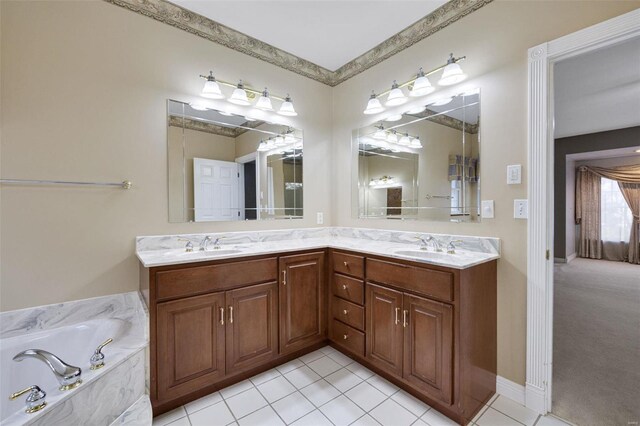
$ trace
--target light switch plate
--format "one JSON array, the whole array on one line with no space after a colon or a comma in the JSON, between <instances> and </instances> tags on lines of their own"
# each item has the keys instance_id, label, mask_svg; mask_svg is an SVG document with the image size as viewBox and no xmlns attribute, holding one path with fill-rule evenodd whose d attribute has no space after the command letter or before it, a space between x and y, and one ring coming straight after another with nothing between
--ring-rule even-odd
<instances>
[{"instance_id":1,"label":"light switch plate","mask_svg":"<svg viewBox=\"0 0 640 426\"><path fill-rule=\"evenodd\" d=\"M324 223L323 216L323 212L317 212L317 224L321 225L322 224Z\"/></svg>"},{"instance_id":2,"label":"light switch plate","mask_svg":"<svg viewBox=\"0 0 640 426\"><path fill-rule=\"evenodd\" d=\"M514 218L519 219L527 219L528 217L528 200L526 199L515 199L514 202Z\"/></svg>"},{"instance_id":3,"label":"light switch plate","mask_svg":"<svg viewBox=\"0 0 640 426\"><path fill-rule=\"evenodd\" d=\"M481 205L481 216L483 219L487 219L494 218L494 200L482 200Z\"/></svg>"},{"instance_id":4,"label":"light switch plate","mask_svg":"<svg viewBox=\"0 0 640 426\"><path fill-rule=\"evenodd\" d=\"M507 184L521 184L522 180L521 178L522 168L520 164L516 164L518 165L508 165L507 168Z\"/></svg>"}]
</instances>

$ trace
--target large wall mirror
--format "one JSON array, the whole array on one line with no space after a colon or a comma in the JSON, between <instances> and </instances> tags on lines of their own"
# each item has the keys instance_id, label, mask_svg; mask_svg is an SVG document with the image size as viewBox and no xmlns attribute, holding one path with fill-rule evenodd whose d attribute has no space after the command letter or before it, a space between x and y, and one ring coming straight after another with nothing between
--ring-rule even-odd
<instances>
[{"instance_id":1,"label":"large wall mirror","mask_svg":"<svg viewBox=\"0 0 640 426\"><path fill-rule=\"evenodd\" d=\"M388 117L385 121L353 131L353 159L357 173L353 174L355 181L353 187L358 189L353 195L354 210L359 218L408 219L443 221L479 221L480 187L479 173L480 161L480 94L478 89L466 93L443 99L400 115Z\"/></svg>"},{"instance_id":2,"label":"large wall mirror","mask_svg":"<svg viewBox=\"0 0 640 426\"><path fill-rule=\"evenodd\" d=\"M209 109L195 109L187 103L168 100L168 193L170 222L228 221L303 218L303 136L301 130Z\"/></svg>"}]
</instances>

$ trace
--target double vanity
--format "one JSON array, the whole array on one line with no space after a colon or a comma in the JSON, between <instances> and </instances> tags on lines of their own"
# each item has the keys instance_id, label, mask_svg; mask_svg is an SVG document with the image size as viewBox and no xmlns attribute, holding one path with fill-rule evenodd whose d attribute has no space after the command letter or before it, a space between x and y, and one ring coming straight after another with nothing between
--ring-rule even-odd
<instances>
[{"instance_id":1,"label":"double vanity","mask_svg":"<svg viewBox=\"0 0 640 426\"><path fill-rule=\"evenodd\" d=\"M299 230L227 233L222 240L206 247L204 234L137 238L137 254L141 262L140 286L150 313L150 390L152 405L157 415L329 344L463 425L469 422L496 390L496 260L500 257L497 238L433 236L430 242L417 240L415 233L344 228L320 228Z\"/></svg>"}]
</instances>

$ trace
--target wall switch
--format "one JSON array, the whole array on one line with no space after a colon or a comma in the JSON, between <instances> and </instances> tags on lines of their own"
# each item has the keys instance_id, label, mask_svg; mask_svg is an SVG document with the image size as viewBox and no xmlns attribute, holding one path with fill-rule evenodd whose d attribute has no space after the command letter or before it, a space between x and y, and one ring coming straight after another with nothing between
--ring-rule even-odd
<instances>
[{"instance_id":1,"label":"wall switch","mask_svg":"<svg viewBox=\"0 0 640 426\"><path fill-rule=\"evenodd\" d=\"M522 169L521 165L517 164L519 165L508 165L507 168L507 184L521 184L521 175Z\"/></svg>"},{"instance_id":2,"label":"wall switch","mask_svg":"<svg viewBox=\"0 0 640 426\"><path fill-rule=\"evenodd\" d=\"M519 219L527 219L528 217L528 200L526 199L518 199L514 200L514 218Z\"/></svg>"},{"instance_id":3,"label":"wall switch","mask_svg":"<svg viewBox=\"0 0 640 426\"><path fill-rule=\"evenodd\" d=\"M481 205L481 216L483 219L487 218L494 218L494 200L482 200Z\"/></svg>"},{"instance_id":4,"label":"wall switch","mask_svg":"<svg viewBox=\"0 0 640 426\"><path fill-rule=\"evenodd\" d=\"M323 216L323 212L317 212L317 224L321 225L322 224L324 223Z\"/></svg>"}]
</instances>

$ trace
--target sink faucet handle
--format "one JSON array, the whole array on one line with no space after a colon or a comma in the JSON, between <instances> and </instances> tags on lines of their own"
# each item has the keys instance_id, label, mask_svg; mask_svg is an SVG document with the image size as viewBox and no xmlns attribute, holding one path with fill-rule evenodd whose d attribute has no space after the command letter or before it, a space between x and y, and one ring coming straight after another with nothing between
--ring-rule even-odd
<instances>
[{"instance_id":1,"label":"sink faucet handle","mask_svg":"<svg viewBox=\"0 0 640 426\"><path fill-rule=\"evenodd\" d=\"M9 400L14 400L24 394L30 392L26 400L26 408L25 412L29 414L39 411L44 408L47 404L45 400L46 396L46 392L36 385L32 385L20 391L14 393L9 396Z\"/></svg>"},{"instance_id":2,"label":"sink faucet handle","mask_svg":"<svg viewBox=\"0 0 640 426\"><path fill-rule=\"evenodd\" d=\"M220 249L220 240L227 238L224 236L218 236L220 237L216 237L213 242L213 248L216 249Z\"/></svg>"},{"instance_id":3,"label":"sink faucet handle","mask_svg":"<svg viewBox=\"0 0 640 426\"><path fill-rule=\"evenodd\" d=\"M428 248L428 243L432 237L429 237L421 235L416 235L414 238L420 241L420 249L423 250L427 250Z\"/></svg>"},{"instance_id":4,"label":"sink faucet handle","mask_svg":"<svg viewBox=\"0 0 640 426\"><path fill-rule=\"evenodd\" d=\"M186 241L185 250L187 252L192 252L193 250L193 244L191 240L184 238L178 238L179 241Z\"/></svg>"},{"instance_id":5,"label":"sink faucet handle","mask_svg":"<svg viewBox=\"0 0 640 426\"><path fill-rule=\"evenodd\" d=\"M447 253L450 254L455 254L456 252L456 247L453 243L458 244L463 242L463 241L459 239L455 239L450 241L447 247Z\"/></svg>"},{"instance_id":6,"label":"sink faucet handle","mask_svg":"<svg viewBox=\"0 0 640 426\"><path fill-rule=\"evenodd\" d=\"M105 355L100 351L107 345L113 342L113 338L109 338L104 342L97 347L94 353L90 359L91 366L91 370L95 370L104 367L105 363L104 362Z\"/></svg>"}]
</instances>

